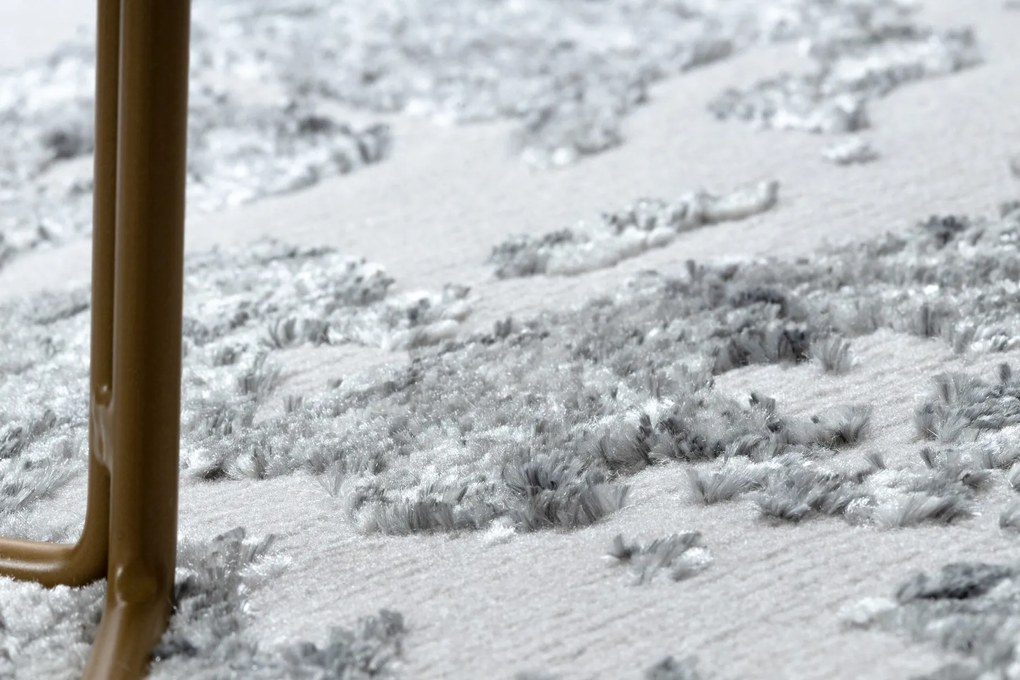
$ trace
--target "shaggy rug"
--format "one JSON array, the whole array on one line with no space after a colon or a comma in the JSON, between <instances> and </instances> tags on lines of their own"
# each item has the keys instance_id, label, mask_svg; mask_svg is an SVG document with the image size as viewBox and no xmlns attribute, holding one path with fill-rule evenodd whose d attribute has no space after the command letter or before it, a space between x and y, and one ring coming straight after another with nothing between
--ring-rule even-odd
<instances>
[{"instance_id":1,"label":"shaggy rug","mask_svg":"<svg viewBox=\"0 0 1020 680\"><path fill-rule=\"evenodd\" d=\"M689 464L690 498L698 504L750 501L768 521L799 523L820 516L837 516L854 526L893 528L964 521L975 513L989 489L1004 485L1020 488L1020 449L1014 442L1020 419L1020 386L1007 362L993 375L938 375L914 412L920 465L891 466L881 453L852 454L870 435L872 406L848 403L805 418L785 416L771 397L753 392L743 405L716 390L713 377L753 364L815 362L823 371L839 374L861 370L854 358L852 340L883 328L944 342L958 353L1007 352L1020 344L1016 288L1020 273L1020 211L1010 204L997 219L932 217L909 232L795 261L765 261L723 266L691 263L681 279L647 274L614 295L569 311L501 323L490 333L457 337L457 320L467 313L468 291L452 289L430 296L405 297L389 295L390 278L365 262L275 245L241 253L212 253L189 264L183 453L185 472L213 485L241 477L265 479L301 470L318 477L341 500L339 517L367 533L486 532L491 540L511 540L515 533L584 527L626 507L630 476L670 460ZM5 305L2 458L4 525L16 532L37 529L17 524L20 515L81 473L84 461L87 298L82 292L50 294ZM246 544L242 530L204 544L184 545L175 624L157 655L160 674L250 668L266 677L316 677L320 667L382 672L404 629L395 615L385 614L354 631L338 631L327 648L304 645L265 656L245 636L244 597L280 574L267 541ZM101 602L102 586L51 596L31 586L8 583L0 606L8 658L46 658L54 667L32 667L31 675L80 664ZM414 348L410 366L380 369L357 385L324 374L318 393L284 395L280 414L266 406L277 394L273 354L299 343L328 344L352 342ZM639 584L663 571L676 580L691 578L711 564L700 534L685 534L636 545L619 536L606 553L631 568ZM959 611L915 608L916 593L898 599L911 614L869 613L865 621L926 630ZM957 634L975 636L997 616L1020 616L984 599ZM1005 635L971 662L983 672L1013 658ZM1002 509L1003 529L1020 531L1020 504ZM960 591L975 599L993 589L963 584ZM1010 584L1013 572L1003 566L995 580Z\"/></svg>"},{"instance_id":2,"label":"shaggy rug","mask_svg":"<svg viewBox=\"0 0 1020 680\"><path fill-rule=\"evenodd\" d=\"M768 179L747 185L678 188L673 196L608 196L602 214L550 232L494 235L485 265L493 282L539 279L551 290L602 272L612 285L524 315L485 309L492 326L473 323L486 299L452 272L447 285L411 291L398 271L332 247L256 239L187 255L181 463L184 518L173 620L153 657L153 678L476 677L484 673L520 678L915 677L1020 678L1020 564L999 558L1020 532L1020 203L1009 199L989 214L925 214L886 234L818 248L809 256L689 258L684 239L732 222L782 230L788 187ZM211 214L301 189L371 163L399 164L405 139L391 139L386 118L416 112L459 123L504 119L519 155L539 172L584 172L585 158L625 143L623 120L651 98L651 84L713 62L802 40L800 71L720 88L704 115L717 118L721 140L734 121L828 135L816 155L846 171L884 157L862 134L870 125L869 105L907 83L979 66L980 31L926 27L917 9L891 0L750 2L316 2L196 2L189 190L194 211ZM86 458L89 290L61 287L57 276L46 291L0 298L0 532L69 541L76 534ZM0 264L87 234L91 48L84 41L1 77ZM50 590L0 579L0 678L73 678L81 672L102 610L103 585ZM952 544L962 532L985 553L911 572L927 541ZM833 668L832 649L864 643L900 650L867 666ZM770 641L748 645L772 661L726 659L757 618L778 621ZM892 573L880 580L844 560L850 546L879 546ZM796 603L800 571L824 573L825 596ZM769 609L736 621L727 613L754 590L770 600ZM662 251L676 266L613 274L612 269ZM738 546L772 543L745 584ZM800 628L783 630L783 615L799 606ZM928 653L908 674L900 658ZM831 643L802 633L805 626L824 630ZM359 108L381 123L354 125ZM915 379L906 396L892 376Z\"/></svg>"},{"instance_id":3,"label":"shaggy rug","mask_svg":"<svg viewBox=\"0 0 1020 680\"><path fill-rule=\"evenodd\" d=\"M300 188L383 159L391 142L386 124L354 126L337 118L352 106L379 112L406 110L464 122L508 118L522 121L519 145L533 162L563 164L621 143L621 117L649 99L648 86L655 81L765 43L810 39L808 75L783 75L741 90L726 91L711 105L715 115L774 127L823 132L855 132L868 127L867 102L913 80L952 73L980 61L973 36L965 30L942 32L916 25L910 8L895 0L843 3L802 0L774 4L742 0L728 3L625 0L591 6L567 2L478 3L474 0L449 3L381 2L368 5L327 0L196 2L193 41L188 189L192 210L213 210ZM93 41L84 39L26 67L0 74L0 193L6 206L0 227L0 267L15 254L89 230L91 180L87 163L68 163L92 153ZM824 151L839 163L870 161L876 153L859 138Z\"/></svg>"}]
</instances>

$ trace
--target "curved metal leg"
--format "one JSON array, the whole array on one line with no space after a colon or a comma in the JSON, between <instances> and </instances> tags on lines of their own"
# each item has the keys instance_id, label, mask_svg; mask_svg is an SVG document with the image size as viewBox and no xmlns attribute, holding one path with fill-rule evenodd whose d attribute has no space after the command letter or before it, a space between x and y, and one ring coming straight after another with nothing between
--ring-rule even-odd
<instances>
[{"instance_id":1,"label":"curved metal leg","mask_svg":"<svg viewBox=\"0 0 1020 680\"><path fill-rule=\"evenodd\" d=\"M90 370L90 411L88 493L86 516L82 535L75 545L62 545L20 540L0 540L0 574L38 582L46 586L65 585L79 586L106 576L109 530L110 498L110 479L107 461L109 445L108 429L103 407L108 400L112 380L113 333L114 252L116 222L119 67L120 52L119 45L121 0L101 0L98 4L98 27L95 130L92 290L92 324Z\"/></svg>"},{"instance_id":2,"label":"curved metal leg","mask_svg":"<svg viewBox=\"0 0 1020 680\"><path fill-rule=\"evenodd\" d=\"M0 540L0 573L49 585L79 585L107 576L106 606L84 677L97 680L135 679L145 674L151 650L166 628L172 605L177 529L185 161L190 0L99 0L99 39L97 81L95 212L94 217L89 482L85 527L77 545L57 545L28 541Z\"/></svg>"}]
</instances>

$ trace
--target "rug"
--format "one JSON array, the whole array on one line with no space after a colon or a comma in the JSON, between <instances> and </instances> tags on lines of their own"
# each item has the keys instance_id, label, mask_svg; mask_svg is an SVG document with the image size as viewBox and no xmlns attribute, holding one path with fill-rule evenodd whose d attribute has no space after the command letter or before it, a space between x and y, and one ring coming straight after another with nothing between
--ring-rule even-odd
<instances>
[{"instance_id":1,"label":"rug","mask_svg":"<svg viewBox=\"0 0 1020 680\"><path fill-rule=\"evenodd\" d=\"M486 252L426 290L401 280L410 274L331 245L258 236L187 254L184 316L181 545L173 620L153 658L152 677L248 678L476 677L541 678L917 677L986 678L1016 676L1020 575L1013 551L1020 528L1020 203L1010 194L984 212L916 213L911 220L837 243L764 255L689 256L692 238L718 229L782 229L799 189L767 176L754 183L677 187L671 195L605 196L598 215L578 210L566 225L493 235ZM509 138L507 160L538 173L583 173L595 157L627 144L626 121L656 107L655 84L761 53L765 78L721 85L702 112L724 141L732 126L751 122L762 136L802 131L823 136L808 152L845 173L864 172L898 152L868 140L877 101L893 108L902 85L983 68L981 30L924 23L933 10L887 1L500 3L247 3L196 3L189 189L193 212L211 223L245 203L250 215L276 200L310 201L312 185L333 186L400 160L417 141L393 136L389 126L415 113L464 126L488 121ZM83 506L87 419L89 290L59 284L0 299L0 528L5 534L73 541ZM87 235L90 49L85 41L0 78L0 124L10 129L0 190L10 199L0 234L0 264L64 249ZM78 677L98 623L104 585L50 590L7 580L0 584L0 678ZM527 285L550 294L535 310L494 305L495 293ZM60 227L42 228L37 216L55 204ZM793 55L799 70L766 73ZM1009 176L1011 153L999 152L1000 172Z\"/></svg>"}]
</instances>

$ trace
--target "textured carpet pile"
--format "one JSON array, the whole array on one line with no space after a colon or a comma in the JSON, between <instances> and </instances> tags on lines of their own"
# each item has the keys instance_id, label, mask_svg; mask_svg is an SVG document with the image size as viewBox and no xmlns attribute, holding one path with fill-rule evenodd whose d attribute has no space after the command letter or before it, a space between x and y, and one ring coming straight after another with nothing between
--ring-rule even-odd
<instances>
[{"instance_id":1,"label":"textured carpet pile","mask_svg":"<svg viewBox=\"0 0 1020 680\"><path fill-rule=\"evenodd\" d=\"M479 303L470 287L454 279L429 291L407 291L398 272L350 253L267 240L187 254L181 461L185 482L210 489L293 478L324 487L335 501L323 510L367 545L387 535L408 542L435 535L501 545L546 532L581 533L648 501L634 491L636 478L683 468L670 500L693 508L740 507L732 521L749 531L829 521L845 532L939 531L993 513L1004 535L1020 534L1020 369L1020 202L1005 202L994 215L917 215L912 225L851 244L821 247L812 256L691 260L670 272L642 271L571 306L503 318L482 331L469 323ZM652 83L752 50L799 41L806 68L720 91L704 114L728 121L829 135L822 155L839 166L882 161L867 136L870 103L911 82L979 66L979 37L963 27L947 30L920 25L915 9L890 0L711 3L604 0L597 2L342 2L196 2L189 189L193 211L209 213L303 188L372 163L400 163L401 141L392 139L386 117L416 113L456 122L512 120L518 151L542 173L625 143L624 120L650 99ZM250 602L288 576L291 558L274 537L239 528L206 541L182 535L173 621L154 655L153 678L399 678L406 644L419 624L379 603L378 613L307 639L265 644ZM6 534L68 541L75 529L39 512L83 480L87 450L89 290L55 289L0 301L0 530ZM0 266L29 252L88 234L92 48L83 40L22 69L0 73ZM953 654L930 678L1019 678L1020 566L974 560L902 577L902 586L843 608L841 634L869 631L904 637ZM553 232L503 236L491 245L491 276L502 281L542 276L552 286L681 244L689 232L762 216L781 221L788 187L767 179L754 185L693 190L643 199ZM882 395L843 399L839 392L813 409L789 409L765 386L733 392L723 379L758 367L801 367L834 382L878 370L857 353L858 344L881 334L924 341L966 361L963 368L933 372L916 385L911 451L884 451L875 445ZM3 579L0 583L0 678L76 677L84 663L102 608L103 587L44 589ZM709 532L663 526L656 536L621 534L592 550L626 591L695 588L711 577L721 553ZM388 357L345 374L327 361L300 385L286 379L295 355L376 351ZM677 657L660 649L634 672L655 680L717 677L696 655ZM517 678L560 678L539 668Z\"/></svg>"}]
</instances>

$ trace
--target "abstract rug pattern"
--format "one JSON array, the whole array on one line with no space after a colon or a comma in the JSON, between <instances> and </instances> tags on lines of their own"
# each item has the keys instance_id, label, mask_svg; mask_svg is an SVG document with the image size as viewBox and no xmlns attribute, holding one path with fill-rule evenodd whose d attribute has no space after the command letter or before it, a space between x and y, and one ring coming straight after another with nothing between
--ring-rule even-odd
<instances>
[{"instance_id":1,"label":"abstract rug pattern","mask_svg":"<svg viewBox=\"0 0 1020 680\"><path fill-rule=\"evenodd\" d=\"M189 482L212 488L298 476L329 491L333 518L363 538L442 536L506 545L541 532L580 532L642 504L633 487L636 476L682 467L686 482L674 502L698 508L741 507L747 531L834 521L846 532L931 531L994 514L1004 535L1020 534L1020 202L1006 198L996 214L918 215L913 225L876 238L818 249L812 256L687 261L680 274L645 271L621 279L611 293L522 317L508 316L482 332L467 325L479 303L470 287L456 280L428 292L404 290L400 274L354 254L269 240L189 254L186 268L181 472ZM189 186L193 210L210 213L287 192L375 163L400 163L401 143L387 128L386 117L419 113L462 124L505 118L517 126L513 150L543 173L625 143L625 119L637 105L653 105L652 83L771 44L803 41L806 69L720 92L705 115L720 118L720 135L735 122L828 135L819 153L841 166L882 160L867 139L869 104L907 83L981 67L980 36L964 28L944 30L918 24L915 9L891 0L752 2L419 2L231 1L197 2ZM274 538L240 527L209 540L182 537L174 619L154 657L153 678L403 678L404 649L419 625L388 607L317 637L266 646L249 601L287 577L291 559ZM82 481L87 444L89 290L58 289L0 301L0 531L39 538L73 540L74 527L40 519L38 511ZM92 48L82 41L24 69L0 74L0 197L0 267L17 256L88 234ZM843 608L841 634L864 631L902 637L951 656L927 678L1019 678L1020 566L974 560L900 576L901 586ZM676 195L640 198L591 220L543 234L509 235L493 244L488 264L495 280L543 277L552 286L682 242L688 232L761 216L782 220L786 188L769 179L747 186L679 188ZM874 370L857 353L858 342L883 333L931 342L973 362L970 369L934 372L916 390L910 455L874 448L878 400L833 400L811 413L789 413L766 385L736 396L719 384L725 376L757 367L806 367L837 380ZM0 678L77 677L101 612L103 586L53 590L0 581ZM692 588L711 577L719 551L711 533L692 527L651 536L618 535L591 554L620 575L621 588ZM324 369L297 391L283 377L295 353L339 350L382 352L391 358L349 375ZM728 677L678 648L660 650L634 672L660 680ZM538 668L516 678L575 677L568 671ZM266 83L256 96L232 77Z\"/></svg>"}]
</instances>

